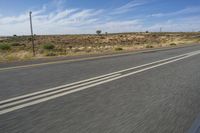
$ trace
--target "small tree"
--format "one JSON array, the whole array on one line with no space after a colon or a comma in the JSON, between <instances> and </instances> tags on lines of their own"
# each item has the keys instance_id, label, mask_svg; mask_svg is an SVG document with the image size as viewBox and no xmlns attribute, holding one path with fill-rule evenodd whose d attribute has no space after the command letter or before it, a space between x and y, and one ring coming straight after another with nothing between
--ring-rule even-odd
<instances>
[{"instance_id":1,"label":"small tree","mask_svg":"<svg viewBox=\"0 0 200 133\"><path fill-rule=\"evenodd\" d=\"M103 32L100 30L98 30L96 31L97 35L99 35Z\"/></svg>"}]
</instances>

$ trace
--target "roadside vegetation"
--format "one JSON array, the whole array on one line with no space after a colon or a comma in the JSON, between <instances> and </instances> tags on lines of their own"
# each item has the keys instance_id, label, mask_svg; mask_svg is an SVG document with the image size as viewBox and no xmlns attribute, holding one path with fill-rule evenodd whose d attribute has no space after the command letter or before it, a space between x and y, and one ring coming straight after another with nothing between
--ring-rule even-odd
<instances>
[{"instance_id":1,"label":"roadside vegetation","mask_svg":"<svg viewBox=\"0 0 200 133\"><path fill-rule=\"evenodd\" d=\"M5 51L7 51L11 49L11 46L7 44L3 43L1 44L0 45L0 50Z\"/></svg>"},{"instance_id":2,"label":"roadside vegetation","mask_svg":"<svg viewBox=\"0 0 200 133\"><path fill-rule=\"evenodd\" d=\"M196 32L197 33L150 33L148 30L144 33L126 33L112 34L104 33L100 30L96 30L96 35L61 35L43 36L39 36L35 35L34 37L36 53L36 57L32 57L32 51L31 38L28 36L19 36L15 35L12 37L0 38L0 62L12 61L23 60L29 60L35 58L40 58L56 56L70 56L90 54L96 54L117 52L128 51L133 51L135 50L146 49L164 47L177 46L181 45L186 44L200 43L200 33Z\"/></svg>"}]
</instances>

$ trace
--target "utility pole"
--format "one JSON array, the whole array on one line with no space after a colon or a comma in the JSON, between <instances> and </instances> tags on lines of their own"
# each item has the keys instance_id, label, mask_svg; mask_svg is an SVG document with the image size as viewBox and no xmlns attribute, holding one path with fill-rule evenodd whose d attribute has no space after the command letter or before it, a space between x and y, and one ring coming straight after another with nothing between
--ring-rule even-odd
<instances>
[{"instance_id":1,"label":"utility pole","mask_svg":"<svg viewBox=\"0 0 200 133\"><path fill-rule=\"evenodd\" d=\"M33 32L32 19L32 12L30 10L29 14L30 18L30 22L31 36L32 46L33 56L35 56L35 50L34 37Z\"/></svg>"},{"instance_id":2,"label":"utility pole","mask_svg":"<svg viewBox=\"0 0 200 133\"><path fill-rule=\"evenodd\" d=\"M162 27L160 27L160 32L162 32Z\"/></svg>"}]
</instances>

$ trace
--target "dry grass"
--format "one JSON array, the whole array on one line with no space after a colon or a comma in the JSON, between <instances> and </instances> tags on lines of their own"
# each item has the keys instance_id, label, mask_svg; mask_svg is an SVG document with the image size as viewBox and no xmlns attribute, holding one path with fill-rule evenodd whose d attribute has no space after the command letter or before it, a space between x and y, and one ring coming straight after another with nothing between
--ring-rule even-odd
<instances>
[{"instance_id":1,"label":"dry grass","mask_svg":"<svg viewBox=\"0 0 200 133\"><path fill-rule=\"evenodd\" d=\"M179 45L183 44L198 43L200 42L200 33L126 33L120 34L112 34L97 36L99 35L70 35L48 36L36 36L35 39L37 56L34 58L40 58L54 56L72 56L76 55L95 54L122 51L132 51L141 49L174 46L176 46L171 44ZM12 48L9 50L0 50L0 62L10 61L23 60L28 60L32 59L31 42L29 36L22 36L18 37L12 37L1 39L0 37L0 44L8 44ZM52 44L54 47L50 49L45 49L45 45Z\"/></svg>"},{"instance_id":2,"label":"dry grass","mask_svg":"<svg viewBox=\"0 0 200 133\"><path fill-rule=\"evenodd\" d=\"M17 52L5 52L0 54L0 62L7 62L16 61L29 60L33 58L32 54L30 52L24 51L19 51Z\"/></svg>"}]
</instances>

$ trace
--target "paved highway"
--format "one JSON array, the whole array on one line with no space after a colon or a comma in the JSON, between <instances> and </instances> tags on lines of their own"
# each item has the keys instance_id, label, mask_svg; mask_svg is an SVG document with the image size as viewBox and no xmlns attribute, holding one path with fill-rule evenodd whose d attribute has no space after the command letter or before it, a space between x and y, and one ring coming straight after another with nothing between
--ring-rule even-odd
<instances>
[{"instance_id":1,"label":"paved highway","mask_svg":"<svg viewBox=\"0 0 200 133\"><path fill-rule=\"evenodd\" d=\"M174 49L125 54L115 55L109 55L104 57L85 59L74 61L64 61L45 63L35 65L25 64L25 66L6 64L0 65L0 132L3 133L188 133L196 133L200 132L200 55L200 45L193 45L193 46Z\"/></svg>"}]
</instances>

